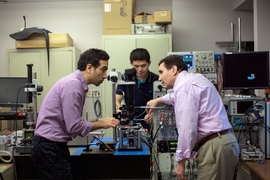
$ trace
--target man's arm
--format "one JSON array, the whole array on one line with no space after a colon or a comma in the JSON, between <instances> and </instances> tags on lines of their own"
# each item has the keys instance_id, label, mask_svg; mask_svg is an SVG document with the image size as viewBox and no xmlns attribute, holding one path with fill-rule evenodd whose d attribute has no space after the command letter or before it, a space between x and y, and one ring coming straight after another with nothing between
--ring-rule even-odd
<instances>
[{"instance_id":1,"label":"man's arm","mask_svg":"<svg viewBox=\"0 0 270 180\"><path fill-rule=\"evenodd\" d=\"M98 118L100 119L93 121L94 120L90 121L92 120L89 121L92 122L93 126L91 130L92 131L93 131L104 128L104 129L113 128L117 126L118 124L119 126L119 120L114 118L115 117L108 117L104 118Z\"/></svg>"}]
</instances>

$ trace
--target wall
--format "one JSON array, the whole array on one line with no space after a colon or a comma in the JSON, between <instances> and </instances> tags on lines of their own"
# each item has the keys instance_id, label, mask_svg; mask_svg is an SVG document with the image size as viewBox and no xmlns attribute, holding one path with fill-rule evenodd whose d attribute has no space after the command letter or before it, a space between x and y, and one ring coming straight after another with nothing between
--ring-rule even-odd
<instances>
[{"instance_id":1,"label":"wall","mask_svg":"<svg viewBox=\"0 0 270 180\"><path fill-rule=\"evenodd\" d=\"M254 0L254 42L255 50L260 51L270 51L270 38L269 34L270 24L269 20L270 14L269 9L270 5L270 1L268 0ZM262 90L258 90L257 93L257 95L264 97L264 91Z\"/></svg>"},{"instance_id":2,"label":"wall","mask_svg":"<svg viewBox=\"0 0 270 180\"><path fill-rule=\"evenodd\" d=\"M173 47L174 51L189 51L202 50L207 51L212 50L216 53L221 53L227 50L223 47L216 46L214 42L221 41L231 41L231 23L234 23L234 40L237 41L238 39L238 18L241 18L242 37L241 39L245 41L253 41L253 15L252 11L233 11L233 5L232 0L228 1L218 0L173 0L173 26Z\"/></svg>"}]
</instances>

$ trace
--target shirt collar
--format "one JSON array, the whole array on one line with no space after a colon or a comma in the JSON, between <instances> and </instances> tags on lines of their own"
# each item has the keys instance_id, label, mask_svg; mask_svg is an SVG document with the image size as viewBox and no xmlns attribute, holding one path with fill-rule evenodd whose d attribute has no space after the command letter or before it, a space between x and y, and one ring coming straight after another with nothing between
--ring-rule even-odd
<instances>
[{"instance_id":1,"label":"shirt collar","mask_svg":"<svg viewBox=\"0 0 270 180\"><path fill-rule=\"evenodd\" d=\"M188 72L184 70L180 72L177 77L174 84L173 88L174 92L177 88L178 90L178 86L181 85L181 79L185 78L184 77Z\"/></svg>"},{"instance_id":2,"label":"shirt collar","mask_svg":"<svg viewBox=\"0 0 270 180\"><path fill-rule=\"evenodd\" d=\"M75 73L77 76L80 82L82 83L84 91L87 92L88 92L88 86L80 70L76 70Z\"/></svg>"}]
</instances>

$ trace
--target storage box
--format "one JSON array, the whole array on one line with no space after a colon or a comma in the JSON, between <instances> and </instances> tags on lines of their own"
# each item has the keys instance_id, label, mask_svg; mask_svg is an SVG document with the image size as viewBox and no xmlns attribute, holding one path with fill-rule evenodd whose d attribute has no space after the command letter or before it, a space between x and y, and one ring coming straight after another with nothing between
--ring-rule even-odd
<instances>
[{"instance_id":1,"label":"storage box","mask_svg":"<svg viewBox=\"0 0 270 180\"><path fill-rule=\"evenodd\" d=\"M32 34L30 37L24 40L16 40L15 43L15 47L18 48L46 48L46 43L44 34ZM60 33L49 33L49 46L50 48L55 47L69 47L73 46L73 40L69 35L68 33L62 33L58 32Z\"/></svg>"},{"instance_id":2,"label":"storage box","mask_svg":"<svg viewBox=\"0 0 270 180\"><path fill-rule=\"evenodd\" d=\"M148 13L142 12L140 13L136 15L135 15L134 19L134 23L137 24L154 24L154 15Z\"/></svg>"},{"instance_id":3,"label":"storage box","mask_svg":"<svg viewBox=\"0 0 270 180\"><path fill-rule=\"evenodd\" d=\"M172 21L172 14L170 10L157 10L155 11L154 12L154 22L157 23L161 23L165 24L163 23L170 24Z\"/></svg>"},{"instance_id":4,"label":"storage box","mask_svg":"<svg viewBox=\"0 0 270 180\"><path fill-rule=\"evenodd\" d=\"M132 24L135 11L135 0L104 0L103 23L103 34L106 35L120 35L131 34L131 24Z\"/></svg>"}]
</instances>

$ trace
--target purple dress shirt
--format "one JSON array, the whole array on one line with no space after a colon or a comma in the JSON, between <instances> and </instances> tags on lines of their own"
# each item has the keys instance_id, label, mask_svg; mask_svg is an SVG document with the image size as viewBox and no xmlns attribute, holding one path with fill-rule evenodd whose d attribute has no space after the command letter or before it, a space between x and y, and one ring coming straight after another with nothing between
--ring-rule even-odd
<instances>
[{"instance_id":1,"label":"purple dress shirt","mask_svg":"<svg viewBox=\"0 0 270 180\"><path fill-rule=\"evenodd\" d=\"M204 137L210 134L224 130L232 127L228 119L226 111L223 104L222 100L213 84L206 78L200 74L189 73L186 71L182 71L178 76L176 80L173 88L173 92L162 97L163 102L166 104L173 105L174 107L177 130L178 130L178 145L176 153L176 161L179 161L183 159L189 159L193 157L197 153L192 150L196 142L197 142Z\"/></svg>"},{"instance_id":2,"label":"purple dress shirt","mask_svg":"<svg viewBox=\"0 0 270 180\"><path fill-rule=\"evenodd\" d=\"M94 125L90 122L82 119L82 115L86 94L88 87L84 78L80 70L76 70L76 71L60 79L49 91L46 95L42 103L37 120L36 125L35 131L35 135L40 136L53 141L62 142L67 142L77 135L82 136L86 136L91 130Z\"/></svg>"}]
</instances>

